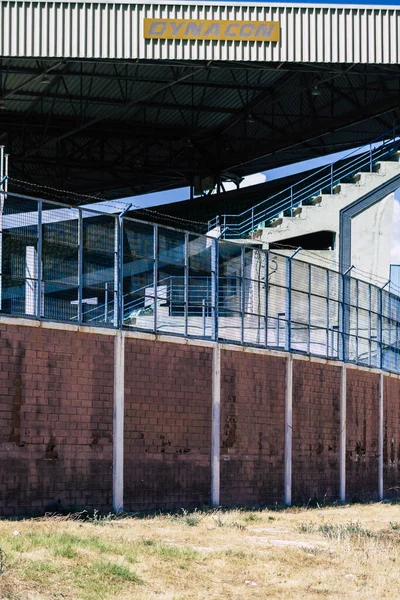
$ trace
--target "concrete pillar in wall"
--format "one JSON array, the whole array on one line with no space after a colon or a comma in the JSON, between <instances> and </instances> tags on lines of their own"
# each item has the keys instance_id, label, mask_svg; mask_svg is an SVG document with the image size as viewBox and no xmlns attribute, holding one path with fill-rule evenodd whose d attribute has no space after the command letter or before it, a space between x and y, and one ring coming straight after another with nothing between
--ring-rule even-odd
<instances>
[{"instance_id":1,"label":"concrete pillar in wall","mask_svg":"<svg viewBox=\"0 0 400 600\"><path fill-rule=\"evenodd\" d=\"M125 387L124 383L125 365L125 333L121 330L117 330L115 335L114 356L114 396L113 419L113 511L116 513L123 511L124 484L123 480L124 458L124 393Z\"/></svg>"},{"instance_id":2,"label":"concrete pillar in wall","mask_svg":"<svg viewBox=\"0 0 400 600\"><path fill-rule=\"evenodd\" d=\"M286 360L286 378L285 401L285 428L284 451L284 502L286 506L290 506L292 502L292 429L293 421L292 416L293 394L293 360L291 355L289 355Z\"/></svg>"},{"instance_id":3,"label":"concrete pillar in wall","mask_svg":"<svg viewBox=\"0 0 400 600\"><path fill-rule=\"evenodd\" d=\"M212 378L212 412L211 435L211 505L215 507L220 505L220 440L221 402L221 366L220 346L217 342L213 349Z\"/></svg>"},{"instance_id":4,"label":"concrete pillar in wall","mask_svg":"<svg viewBox=\"0 0 400 600\"><path fill-rule=\"evenodd\" d=\"M346 427L347 427L346 423L347 415L346 417L347 407L347 376L346 364L343 362L341 371L340 394L340 449L339 453L340 475L340 500L343 504L346 499Z\"/></svg>"},{"instance_id":5,"label":"concrete pillar in wall","mask_svg":"<svg viewBox=\"0 0 400 600\"><path fill-rule=\"evenodd\" d=\"M383 500L384 496L383 485L384 487L383 476L384 465L383 462L383 449L384 427L384 374L380 372L379 379L379 420L378 443L378 455L379 459L378 466L378 496L379 500Z\"/></svg>"}]
</instances>

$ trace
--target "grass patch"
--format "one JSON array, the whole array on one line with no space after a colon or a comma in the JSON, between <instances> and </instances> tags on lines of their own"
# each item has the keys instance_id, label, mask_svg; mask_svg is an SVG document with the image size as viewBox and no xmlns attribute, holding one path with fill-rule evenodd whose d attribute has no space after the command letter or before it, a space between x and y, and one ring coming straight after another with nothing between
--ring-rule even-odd
<instances>
[{"instance_id":1,"label":"grass patch","mask_svg":"<svg viewBox=\"0 0 400 600\"><path fill-rule=\"evenodd\" d=\"M325 537L332 539L340 539L357 536L358 537L367 537L369 538L374 537L374 533L369 529L364 528L359 521L354 522L350 522L345 524L337 524L331 523L323 524L318 527L318 532L322 534Z\"/></svg>"},{"instance_id":2,"label":"grass patch","mask_svg":"<svg viewBox=\"0 0 400 600\"><path fill-rule=\"evenodd\" d=\"M268 600L317 600L321 597L355 600L362 598L394 599L398 597L398 565L400 561L400 524L397 505L378 503L364 506L349 506L287 510L279 512L266 510L215 510L180 513L176 515L154 515L137 519L111 520L105 528L90 520L53 518L20 520L17 527L20 535L14 535L16 521L0 520L1 549L7 556L0 579L0 599L18 600L157 600L208 600L233 599L254 600L255 596ZM197 523L194 527L186 521L188 517L196 517Z\"/></svg>"},{"instance_id":3,"label":"grass patch","mask_svg":"<svg viewBox=\"0 0 400 600\"><path fill-rule=\"evenodd\" d=\"M91 566L91 570L107 578L108 581L125 581L141 585L143 584L143 580L134 573L127 567L111 562L101 561L97 561Z\"/></svg>"}]
</instances>

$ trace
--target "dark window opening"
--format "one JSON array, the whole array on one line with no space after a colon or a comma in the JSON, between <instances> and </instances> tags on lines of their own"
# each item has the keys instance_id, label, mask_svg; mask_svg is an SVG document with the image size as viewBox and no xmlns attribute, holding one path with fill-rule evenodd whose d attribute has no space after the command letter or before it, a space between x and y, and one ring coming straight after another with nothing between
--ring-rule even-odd
<instances>
[{"instance_id":1,"label":"dark window opening","mask_svg":"<svg viewBox=\"0 0 400 600\"><path fill-rule=\"evenodd\" d=\"M305 250L334 250L336 238L336 233L331 231L319 231L308 234L294 237L270 243L269 248L277 250L280 248L296 248L300 247Z\"/></svg>"}]
</instances>

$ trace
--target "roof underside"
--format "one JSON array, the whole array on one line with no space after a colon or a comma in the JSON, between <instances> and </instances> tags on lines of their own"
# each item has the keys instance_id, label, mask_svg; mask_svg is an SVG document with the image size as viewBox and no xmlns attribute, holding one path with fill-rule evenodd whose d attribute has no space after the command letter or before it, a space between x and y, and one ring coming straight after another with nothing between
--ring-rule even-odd
<instances>
[{"instance_id":1,"label":"roof underside","mask_svg":"<svg viewBox=\"0 0 400 600\"><path fill-rule=\"evenodd\" d=\"M356 146L374 139L394 127L399 121L400 65L364 65L358 64L168 61L45 60L2 58L1 65L0 141L10 154L10 189L50 196L70 203L83 203L86 199L65 194L62 190L106 198L117 198L189 185L196 176L233 178ZM62 192L45 191L41 186L49 186Z\"/></svg>"}]
</instances>

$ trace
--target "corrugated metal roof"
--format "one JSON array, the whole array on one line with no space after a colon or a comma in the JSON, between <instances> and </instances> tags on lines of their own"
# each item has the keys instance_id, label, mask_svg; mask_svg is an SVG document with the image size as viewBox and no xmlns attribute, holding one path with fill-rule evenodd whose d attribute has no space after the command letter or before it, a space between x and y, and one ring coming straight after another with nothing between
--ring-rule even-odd
<instances>
[{"instance_id":1,"label":"corrugated metal roof","mask_svg":"<svg viewBox=\"0 0 400 600\"><path fill-rule=\"evenodd\" d=\"M400 58L400 10L392 6L356 6L268 4L180 3L76 2L32 1L16 2L2 1L0 13L0 52L2 56L16 57L106 59L208 60L345 63L376 63L397 64ZM279 43L234 41L143 39L143 18L215 20L274 21L280 22L281 38Z\"/></svg>"}]
</instances>

